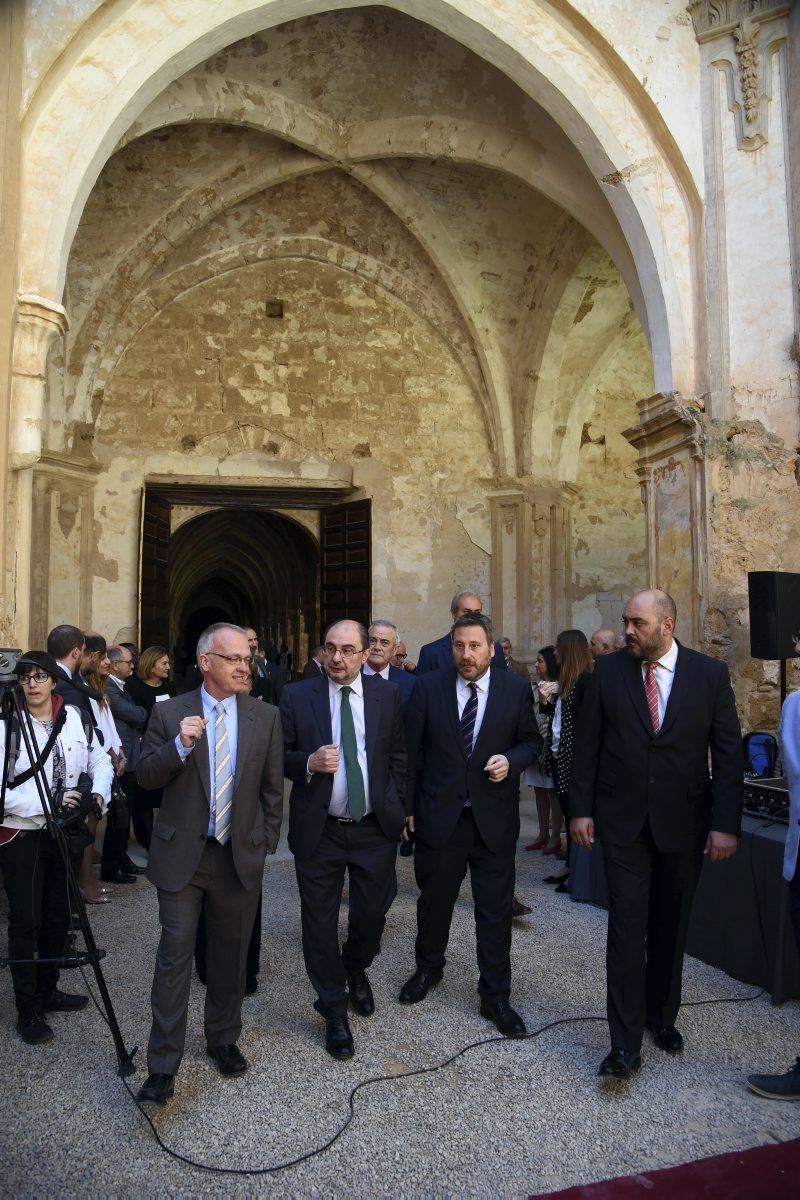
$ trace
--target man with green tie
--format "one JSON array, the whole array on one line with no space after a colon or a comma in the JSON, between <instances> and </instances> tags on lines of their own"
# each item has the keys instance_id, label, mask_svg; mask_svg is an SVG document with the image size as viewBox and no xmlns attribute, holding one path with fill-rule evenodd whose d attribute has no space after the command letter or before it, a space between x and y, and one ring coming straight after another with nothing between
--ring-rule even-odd
<instances>
[{"instance_id":1,"label":"man with green tie","mask_svg":"<svg viewBox=\"0 0 800 1200\"><path fill-rule=\"evenodd\" d=\"M342 620L329 627L323 639L326 675L285 688L281 701L286 777L293 781L290 805L289 845L294 855L301 905L303 949L306 968L317 997L314 1007L326 1021L326 1050L336 1059L349 1059L355 1051L347 1016L348 1002L361 1016L372 1016L376 1006L366 972L379 950L386 914L397 892L395 869L397 843L404 823L405 745L398 687L376 676L362 676L361 669L368 655L367 629L355 621ZM349 877L348 936L340 952L338 937L339 910L346 871Z\"/></svg>"}]
</instances>

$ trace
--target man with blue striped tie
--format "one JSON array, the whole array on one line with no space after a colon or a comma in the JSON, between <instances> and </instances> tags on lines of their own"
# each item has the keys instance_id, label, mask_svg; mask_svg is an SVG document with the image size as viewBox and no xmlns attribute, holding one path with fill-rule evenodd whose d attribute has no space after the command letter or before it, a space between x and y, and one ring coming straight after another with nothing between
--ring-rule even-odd
<instances>
[{"instance_id":1,"label":"man with blue striped tie","mask_svg":"<svg viewBox=\"0 0 800 1200\"><path fill-rule=\"evenodd\" d=\"M147 875L158 889L161 932L151 996L153 1020L148 1049L148 1078L138 1094L139 1102L164 1103L174 1092L174 1078L183 1055L193 954L200 911L205 909L207 936L207 986L204 1021L208 1053L224 1076L241 1075L248 1066L238 1047L248 945L261 886L265 854L276 849L281 824L283 797L283 754L281 724L277 708L250 697L250 648L243 628L219 623L206 630L198 641L197 660L204 679L200 689L154 706L137 774L144 788L164 788L162 804L154 824Z\"/></svg>"}]
</instances>

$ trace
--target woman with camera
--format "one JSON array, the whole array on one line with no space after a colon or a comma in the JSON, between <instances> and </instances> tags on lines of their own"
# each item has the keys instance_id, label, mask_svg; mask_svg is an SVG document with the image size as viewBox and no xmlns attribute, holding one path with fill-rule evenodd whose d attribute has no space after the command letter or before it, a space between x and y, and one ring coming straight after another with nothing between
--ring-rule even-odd
<instances>
[{"instance_id":1,"label":"woman with camera","mask_svg":"<svg viewBox=\"0 0 800 1200\"><path fill-rule=\"evenodd\" d=\"M21 719L15 716L7 723L0 723L0 756L5 756L7 735L12 734L8 784L5 795L5 816L0 828L0 870L9 902L9 958L16 961L10 966L18 1015L17 1030L24 1042L38 1044L52 1040L53 1033L44 1016L45 1012L77 1010L85 1006L88 998L58 991L59 970L55 962L33 962L36 952L42 961L62 957L71 915L67 871L60 838L57 842L48 832L39 789L22 731L15 727ZM110 757L93 737L90 745L79 710L52 693L61 674L55 660L44 651L29 651L15 664L28 715L22 714L23 729L32 736L50 796L59 814L79 829L92 810L98 815L108 804L113 773Z\"/></svg>"}]
</instances>

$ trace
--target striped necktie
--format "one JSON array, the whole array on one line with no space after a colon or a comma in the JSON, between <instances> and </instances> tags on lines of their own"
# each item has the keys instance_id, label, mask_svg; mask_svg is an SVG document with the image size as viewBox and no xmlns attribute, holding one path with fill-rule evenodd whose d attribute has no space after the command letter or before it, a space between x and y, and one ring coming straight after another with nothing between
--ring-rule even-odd
<instances>
[{"instance_id":1,"label":"striped necktie","mask_svg":"<svg viewBox=\"0 0 800 1200\"><path fill-rule=\"evenodd\" d=\"M648 662L646 665L645 684L645 690L647 702L654 733L658 734L660 727L660 722L658 698L658 691L656 679L656 670L658 666L658 662Z\"/></svg>"},{"instance_id":2,"label":"striped necktie","mask_svg":"<svg viewBox=\"0 0 800 1200\"><path fill-rule=\"evenodd\" d=\"M214 835L219 843L225 845L230 838L230 829L234 780L232 769L231 755L224 715L224 707L222 703L218 703L215 708L215 782L214 795L215 817Z\"/></svg>"},{"instance_id":3,"label":"striped necktie","mask_svg":"<svg viewBox=\"0 0 800 1200\"><path fill-rule=\"evenodd\" d=\"M471 754L473 747L473 738L478 708L477 687L474 682L469 684L470 695L463 710L460 725L464 748L468 758Z\"/></svg>"}]
</instances>

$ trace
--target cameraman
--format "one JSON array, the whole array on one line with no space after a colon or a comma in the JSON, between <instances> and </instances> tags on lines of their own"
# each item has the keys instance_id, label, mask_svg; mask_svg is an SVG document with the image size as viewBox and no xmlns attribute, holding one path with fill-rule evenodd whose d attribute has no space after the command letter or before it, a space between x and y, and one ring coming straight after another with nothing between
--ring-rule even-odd
<instances>
[{"instance_id":1,"label":"cameraman","mask_svg":"<svg viewBox=\"0 0 800 1200\"><path fill-rule=\"evenodd\" d=\"M16 760L8 765L13 778L5 792L5 817L0 827L0 868L9 903L9 959L32 960L36 951L42 960L61 956L71 915L65 863L59 846L48 833L38 788L23 739L16 729ZM64 815L102 811L108 804L113 773L110 757L93 737L90 747L79 711L52 692L60 676L56 661L45 651L30 651L19 659L15 667L24 695L39 756L43 758L47 785ZM24 1042L38 1044L52 1040L53 1032L42 1014L52 1011L71 1011L85 1007L88 997L65 994L57 989L59 971L55 964L26 961L10 966L18 1014L17 1030ZM0 723L0 755L4 756L8 726ZM82 773L90 781L88 795L77 789Z\"/></svg>"}]
</instances>

